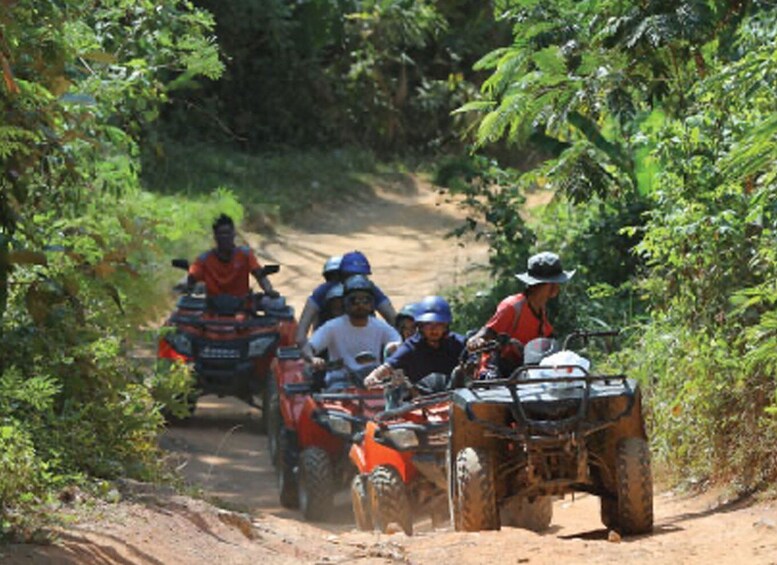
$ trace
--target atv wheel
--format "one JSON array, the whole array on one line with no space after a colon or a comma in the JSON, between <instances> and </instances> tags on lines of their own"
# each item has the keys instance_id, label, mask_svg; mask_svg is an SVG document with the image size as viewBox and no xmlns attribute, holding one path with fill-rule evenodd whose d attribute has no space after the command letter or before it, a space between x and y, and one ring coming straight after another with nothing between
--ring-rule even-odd
<instances>
[{"instance_id":1,"label":"atv wheel","mask_svg":"<svg viewBox=\"0 0 777 565\"><path fill-rule=\"evenodd\" d=\"M446 475L448 480L447 499L451 526L454 528L454 531L462 531L461 518L458 505L458 497L456 487L456 475L454 471L454 458L450 444L446 452L446 459L445 463Z\"/></svg>"},{"instance_id":2,"label":"atv wheel","mask_svg":"<svg viewBox=\"0 0 777 565\"><path fill-rule=\"evenodd\" d=\"M323 520L330 512L333 505L333 492L334 482L332 465L328 455L323 449L314 447L304 449L300 457L297 480L298 486L298 498L301 510L305 518L309 520Z\"/></svg>"},{"instance_id":3,"label":"atv wheel","mask_svg":"<svg viewBox=\"0 0 777 565\"><path fill-rule=\"evenodd\" d=\"M267 439L268 451L273 465L277 467L279 464L279 438L282 422L280 411L280 400L276 381L273 374L270 374L266 385L269 390L267 403L263 405L262 410L267 412Z\"/></svg>"},{"instance_id":4,"label":"atv wheel","mask_svg":"<svg viewBox=\"0 0 777 565\"><path fill-rule=\"evenodd\" d=\"M525 529L536 532L541 532L547 529L551 523L553 512L552 496L538 496L532 502L526 497L515 497L504 507L505 517L504 523L511 526Z\"/></svg>"},{"instance_id":5,"label":"atv wheel","mask_svg":"<svg viewBox=\"0 0 777 565\"><path fill-rule=\"evenodd\" d=\"M351 484L351 498L354 517L357 528L362 531L373 531L373 524L371 503L371 499L368 487L369 485L367 475L356 475Z\"/></svg>"},{"instance_id":6,"label":"atv wheel","mask_svg":"<svg viewBox=\"0 0 777 565\"><path fill-rule=\"evenodd\" d=\"M256 426L258 433L263 434L267 432L268 428L268 422L270 398L271 392L269 384L270 380L272 380L272 374L261 376L262 381L261 388L261 415Z\"/></svg>"},{"instance_id":7,"label":"atv wheel","mask_svg":"<svg viewBox=\"0 0 777 565\"><path fill-rule=\"evenodd\" d=\"M447 498L441 498L431 504L430 515L432 526L435 529L448 527L450 524L450 512Z\"/></svg>"},{"instance_id":8,"label":"atv wheel","mask_svg":"<svg viewBox=\"0 0 777 565\"><path fill-rule=\"evenodd\" d=\"M601 497L600 500L600 515L602 523L607 529L616 529L618 525L618 507L617 500L613 498Z\"/></svg>"},{"instance_id":9,"label":"atv wheel","mask_svg":"<svg viewBox=\"0 0 777 565\"><path fill-rule=\"evenodd\" d=\"M456 511L460 514L458 518L461 531L499 530L500 526L496 502L494 477L490 458L484 450L466 447L457 453L455 471L456 475L457 505Z\"/></svg>"},{"instance_id":10,"label":"atv wheel","mask_svg":"<svg viewBox=\"0 0 777 565\"><path fill-rule=\"evenodd\" d=\"M297 478L296 479L295 468L297 464L296 442L292 440L293 436L291 431L283 429L279 432L278 440L279 464L277 469L278 477L278 485L281 505L286 508L295 509L299 507Z\"/></svg>"},{"instance_id":11,"label":"atv wheel","mask_svg":"<svg viewBox=\"0 0 777 565\"><path fill-rule=\"evenodd\" d=\"M616 462L617 503L617 519L620 533L625 535L634 534L643 534L652 531L653 525L653 502L652 479L649 448L647 442L641 438L625 438L618 443Z\"/></svg>"},{"instance_id":12,"label":"atv wheel","mask_svg":"<svg viewBox=\"0 0 777 565\"><path fill-rule=\"evenodd\" d=\"M398 471L393 467L381 465L375 468L371 473L369 477L371 501L375 526L383 533L390 533L389 526L393 523L398 524L407 535L412 535L413 529L412 515L405 485Z\"/></svg>"}]
</instances>

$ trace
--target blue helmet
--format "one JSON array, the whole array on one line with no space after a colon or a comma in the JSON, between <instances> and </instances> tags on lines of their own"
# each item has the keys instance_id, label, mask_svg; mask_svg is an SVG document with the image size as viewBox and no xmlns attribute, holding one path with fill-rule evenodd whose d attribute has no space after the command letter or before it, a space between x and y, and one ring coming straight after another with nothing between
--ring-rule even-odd
<instances>
[{"instance_id":1,"label":"blue helmet","mask_svg":"<svg viewBox=\"0 0 777 565\"><path fill-rule=\"evenodd\" d=\"M358 251L352 251L343 255L340 265L340 271L346 275L353 275L358 274L363 275L367 275L371 274L371 267L365 255Z\"/></svg>"},{"instance_id":2,"label":"blue helmet","mask_svg":"<svg viewBox=\"0 0 777 565\"><path fill-rule=\"evenodd\" d=\"M413 320L415 320L419 312L418 303L408 303L402 307L399 311L396 316L397 321L403 318L407 318Z\"/></svg>"},{"instance_id":3,"label":"blue helmet","mask_svg":"<svg viewBox=\"0 0 777 565\"><path fill-rule=\"evenodd\" d=\"M422 301L417 304L417 313L415 320L417 323L432 322L449 324L452 320L452 315L450 307L446 300L439 296L427 296Z\"/></svg>"},{"instance_id":4,"label":"blue helmet","mask_svg":"<svg viewBox=\"0 0 777 565\"><path fill-rule=\"evenodd\" d=\"M337 256L333 256L327 259L323 267L322 274L325 275L339 271L341 263L343 257L339 255Z\"/></svg>"},{"instance_id":5,"label":"blue helmet","mask_svg":"<svg viewBox=\"0 0 777 565\"><path fill-rule=\"evenodd\" d=\"M360 291L367 292L374 295L374 285L366 276L360 275L353 275L348 277L343 284L344 295L346 296L353 292Z\"/></svg>"}]
</instances>

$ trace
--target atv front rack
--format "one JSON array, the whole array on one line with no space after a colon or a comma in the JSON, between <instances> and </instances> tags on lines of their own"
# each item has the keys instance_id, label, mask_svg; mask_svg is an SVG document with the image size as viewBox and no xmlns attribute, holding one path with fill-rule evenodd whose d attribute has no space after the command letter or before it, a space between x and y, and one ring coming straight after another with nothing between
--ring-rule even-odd
<instances>
[{"instance_id":1,"label":"atv front rack","mask_svg":"<svg viewBox=\"0 0 777 565\"><path fill-rule=\"evenodd\" d=\"M501 425L477 417L470 402L465 403L464 408L468 418L501 437L537 442L546 439L572 435L582 437L610 426L631 412L635 402L635 388L625 375L591 375L580 365L562 365L551 367L520 367L509 378L472 382L468 388L475 396L479 390L507 389L511 400L509 408L517 427ZM608 419L588 420L593 386L598 383L608 386L623 386L627 399L625 408ZM569 416L553 419L532 417L528 414L527 405L543 406L566 407L575 406L574 413ZM580 372L571 376L529 377L529 373L542 370ZM556 396L550 399L541 399L543 395ZM484 402L489 403L489 398L479 398Z\"/></svg>"}]
</instances>

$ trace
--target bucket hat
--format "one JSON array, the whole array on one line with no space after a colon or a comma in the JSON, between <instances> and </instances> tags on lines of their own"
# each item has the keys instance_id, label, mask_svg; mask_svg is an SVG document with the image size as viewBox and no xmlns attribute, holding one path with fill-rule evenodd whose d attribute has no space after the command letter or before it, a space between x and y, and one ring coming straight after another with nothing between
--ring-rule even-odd
<instances>
[{"instance_id":1,"label":"bucket hat","mask_svg":"<svg viewBox=\"0 0 777 565\"><path fill-rule=\"evenodd\" d=\"M557 254L550 252L541 252L530 257L527 262L527 272L516 274L517 278L529 286L545 283L566 283L575 274L576 270L563 271L561 261Z\"/></svg>"}]
</instances>

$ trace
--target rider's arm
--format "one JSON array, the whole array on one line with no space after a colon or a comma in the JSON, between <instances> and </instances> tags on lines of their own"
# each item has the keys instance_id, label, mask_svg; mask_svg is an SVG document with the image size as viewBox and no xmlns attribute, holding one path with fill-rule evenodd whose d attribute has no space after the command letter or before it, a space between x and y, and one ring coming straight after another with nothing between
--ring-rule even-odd
<instances>
[{"instance_id":1,"label":"rider's arm","mask_svg":"<svg viewBox=\"0 0 777 565\"><path fill-rule=\"evenodd\" d=\"M204 270L204 261L203 256L200 256L191 264L188 270L186 284L189 289L193 288L196 283L204 280L205 273Z\"/></svg>"},{"instance_id":2,"label":"rider's arm","mask_svg":"<svg viewBox=\"0 0 777 565\"><path fill-rule=\"evenodd\" d=\"M396 312L390 300L379 287L375 286L374 288L375 294L375 301L376 309L381 315L387 323L394 327L396 319Z\"/></svg>"},{"instance_id":3,"label":"rider's arm","mask_svg":"<svg viewBox=\"0 0 777 565\"><path fill-rule=\"evenodd\" d=\"M305 343L301 350L301 355L304 360L311 364L312 368L316 370L322 370L326 367L326 362L323 358L316 356L313 348L310 343Z\"/></svg>"},{"instance_id":4,"label":"rider's arm","mask_svg":"<svg viewBox=\"0 0 777 565\"><path fill-rule=\"evenodd\" d=\"M386 322L394 326L396 318L396 312L392 304L388 298L376 306L376 309L386 321Z\"/></svg>"},{"instance_id":5,"label":"rider's arm","mask_svg":"<svg viewBox=\"0 0 777 565\"><path fill-rule=\"evenodd\" d=\"M364 381L364 385L369 388L375 386L379 384L385 380L391 375L393 368L388 363L384 363L375 369L366 377Z\"/></svg>"},{"instance_id":6,"label":"rider's arm","mask_svg":"<svg viewBox=\"0 0 777 565\"><path fill-rule=\"evenodd\" d=\"M308 298L301 313L296 332L295 339L296 344L301 348L307 341L307 335L310 328L315 322L318 316L319 310L318 306L312 298Z\"/></svg>"},{"instance_id":7,"label":"rider's arm","mask_svg":"<svg viewBox=\"0 0 777 565\"><path fill-rule=\"evenodd\" d=\"M265 276L261 276L261 268L252 271L252 274L262 290L267 295L271 297L275 297L279 296L279 292L275 291L269 279Z\"/></svg>"},{"instance_id":8,"label":"rider's arm","mask_svg":"<svg viewBox=\"0 0 777 565\"><path fill-rule=\"evenodd\" d=\"M486 341L493 340L497 334L491 329L484 325L481 329L468 339L466 345L467 349L471 351L482 347Z\"/></svg>"}]
</instances>

